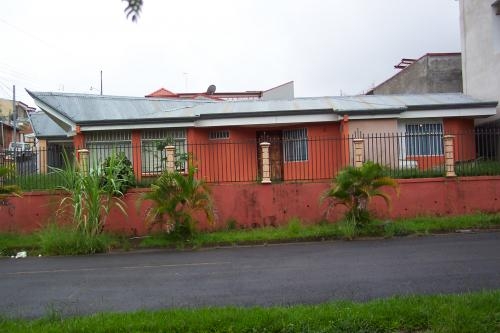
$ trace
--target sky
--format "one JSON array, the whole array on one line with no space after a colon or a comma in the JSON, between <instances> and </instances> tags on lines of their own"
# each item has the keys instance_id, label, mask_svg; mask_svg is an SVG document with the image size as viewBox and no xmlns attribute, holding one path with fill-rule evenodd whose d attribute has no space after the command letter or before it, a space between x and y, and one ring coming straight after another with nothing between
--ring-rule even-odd
<instances>
[{"instance_id":1,"label":"sky","mask_svg":"<svg viewBox=\"0 0 500 333\"><path fill-rule=\"evenodd\" d=\"M136 24L125 17L126 2L116 0L2 0L0 15L0 97L12 99L12 86L16 85L16 99L35 106L25 90L99 94L101 70L104 95L143 96L163 87L174 92L204 92L211 83L217 86L217 92L263 90L294 80L296 97L351 95L363 93L396 73L394 66L403 58L418 58L426 53L460 52L459 3L455 0L253 0L249 1L231 0L145 0L141 14Z\"/></svg>"}]
</instances>

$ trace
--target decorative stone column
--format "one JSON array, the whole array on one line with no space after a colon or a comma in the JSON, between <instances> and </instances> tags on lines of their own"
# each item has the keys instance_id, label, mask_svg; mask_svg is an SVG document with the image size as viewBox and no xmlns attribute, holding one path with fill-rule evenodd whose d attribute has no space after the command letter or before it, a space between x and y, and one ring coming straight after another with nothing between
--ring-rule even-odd
<instances>
[{"instance_id":1,"label":"decorative stone column","mask_svg":"<svg viewBox=\"0 0 500 333\"><path fill-rule=\"evenodd\" d=\"M47 141L41 138L38 142L36 149L37 149L37 156L39 168L39 172L42 174L47 174L48 168L48 162L47 145Z\"/></svg>"},{"instance_id":2,"label":"decorative stone column","mask_svg":"<svg viewBox=\"0 0 500 333\"><path fill-rule=\"evenodd\" d=\"M364 139L353 139L354 149L354 166L357 168L363 167L362 166L364 162Z\"/></svg>"},{"instance_id":3,"label":"decorative stone column","mask_svg":"<svg viewBox=\"0 0 500 333\"><path fill-rule=\"evenodd\" d=\"M270 172L270 162L269 151L270 143L268 142L264 142L260 143L261 150L262 172L262 179L261 183L264 184L269 184L271 183Z\"/></svg>"},{"instance_id":4,"label":"decorative stone column","mask_svg":"<svg viewBox=\"0 0 500 333\"><path fill-rule=\"evenodd\" d=\"M444 145L445 163L445 169L446 173L445 176L448 177L456 177L456 175L454 165L454 136L452 135L445 135L443 138Z\"/></svg>"},{"instance_id":5,"label":"decorative stone column","mask_svg":"<svg viewBox=\"0 0 500 333\"><path fill-rule=\"evenodd\" d=\"M89 173L90 168L89 157L89 150L87 149L78 149L77 152L79 168L83 174L83 175L87 176Z\"/></svg>"},{"instance_id":6,"label":"decorative stone column","mask_svg":"<svg viewBox=\"0 0 500 333\"><path fill-rule=\"evenodd\" d=\"M169 172L174 172L175 170L175 146L171 145L169 145L165 147L166 159L166 170Z\"/></svg>"}]
</instances>

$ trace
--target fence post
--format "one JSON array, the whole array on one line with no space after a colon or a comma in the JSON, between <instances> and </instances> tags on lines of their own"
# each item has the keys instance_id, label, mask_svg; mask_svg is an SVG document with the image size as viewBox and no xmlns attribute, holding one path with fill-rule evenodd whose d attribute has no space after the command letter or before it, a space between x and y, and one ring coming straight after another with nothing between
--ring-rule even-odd
<instances>
[{"instance_id":1,"label":"fence post","mask_svg":"<svg viewBox=\"0 0 500 333\"><path fill-rule=\"evenodd\" d=\"M269 151L270 143L268 142L262 142L261 144L260 142L261 150L262 171L262 179L261 183L264 184L269 184L271 183L270 172L270 164Z\"/></svg>"},{"instance_id":2,"label":"fence post","mask_svg":"<svg viewBox=\"0 0 500 333\"><path fill-rule=\"evenodd\" d=\"M87 149L78 149L77 152L79 168L82 172L84 176L87 176L89 173L89 166L90 168L89 161L89 150Z\"/></svg>"},{"instance_id":3,"label":"fence post","mask_svg":"<svg viewBox=\"0 0 500 333\"><path fill-rule=\"evenodd\" d=\"M40 174L47 174L48 168L48 160L47 141L43 139L40 139L36 148L37 152L37 162L39 166L39 170Z\"/></svg>"},{"instance_id":4,"label":"fence post","mask_svg":"<svg viewBox=\"0 0 500 333\"><path fill-rule=\"evenodd\" d=\"M443 138L444 143L445 161L445 165L446 177L456 177L456 175L454 165L454 136L452 135L445 135Z\"/></svg>"},{"instance_id":5,"label":"fence post","mask_svg":"<svg viewBox=\"0 0 500 333\"><path fill-rule=\"evenodd\" d=\"M353 139L354 149L354 166L357 168L363 167L362 166L364 162L364 139L357 138L359 139Z\"/></svg>"},{"instance_id":6,"label":"fence post","mask_svg":"<svg viewBox=\"0 0 500 333\"><path fill-rule=\"evenodd\" d=\"M174 172L175 170L175 146L171 145L167 145L165 148L166 156L166 170L169 172Z\"/></svg>"}]
</instances>

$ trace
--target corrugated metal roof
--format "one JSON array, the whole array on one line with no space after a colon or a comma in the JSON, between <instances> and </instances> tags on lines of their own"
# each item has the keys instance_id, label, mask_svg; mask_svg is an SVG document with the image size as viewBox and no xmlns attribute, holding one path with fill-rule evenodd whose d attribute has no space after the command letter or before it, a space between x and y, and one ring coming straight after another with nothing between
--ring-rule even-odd
<instances>
[{"instance_id":1,"label":"corrugated metal roof","mask_svg":"<svg viewBox=\"0 0 500 333\"><path fill-rule=\"evenodd\" d=\"M213 101L201 100L190 100L135 97L106 96L83 94L55 93L50 92L30 92L31 96L35 99L35 102L40 101L71 120L77 123L81 122L115 120L144 119L166 118L175 117L189 117L189 113L185 110L199 104L210 103Z\"/></svg>"},{"instance_id":2,"label":"corrugated metal roof","mask_svg":"<svg viewBox=\"0 0 500 333\"><path fill-rule=\"evenodd\" d=\"M50 119L48 115L43 112L37 112L29 114L29 116L32 127L36 137L38 138L55 137L66 137L67 135L66 131L58 125L51 119Z\"/></svg>"},{"instance_id":3,"label":"corrugated metal roof","mask_svg":"<svg viewBox=\"0 0 500 333\"><path fill-rule=\"evenodd\" d=\"M155 98L133 97L107 96L45 92L29 92L36 102L40 101L76 123L81 123L115 121L152 121L160 119L173 120L177 118L192 118L217 116L222 117L237 117L243 115L251 115L260 116L269 113L289 113L306 114L312 111L331 112L342 114L371 113L378 114L403 112L414 107L424 107L430 110L445 107L471 107L478 105L485 104L485 102L459 93L433 94L385 95L370 95L350 96L297 98L290 100L221 101ZM39 103L40 108L45 108Z\"/></svg>"}]
</instances>

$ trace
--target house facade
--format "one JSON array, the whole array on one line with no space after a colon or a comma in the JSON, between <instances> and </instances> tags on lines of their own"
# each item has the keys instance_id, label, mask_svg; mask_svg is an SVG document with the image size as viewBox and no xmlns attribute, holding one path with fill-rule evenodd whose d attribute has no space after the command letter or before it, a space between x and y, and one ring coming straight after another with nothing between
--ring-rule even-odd
<instances>
[{"instance_id":1,"label":"house facade","mask_svg":"<svg viewBox=\"0 0 500 333\"><path fill-rule=\"evenodd\" d=\"M460 94L388 95L300 98L287 100L223 101L193 99L143 98L60 93L29 92L37 104L52 122L58 125L73 142L74 149L87 148L90 152L91 164L99 163L113 151L123 151L132 162L138 180L157 175L162 169L165 155L161 148L167 145L175 145L180 169L186 168L186 159L197 166L199 176L213 182L255 181L261 178L260 143L270 142L271 178L278 181L305 179L329 179L342 167L352 162L353 150L351 139L368 137L383 133L405 133L410 135L388 144L388 138L380 139L367 158L377 160L383 155L385 165L396 167L402 162L413 161L420 166L431 167L433 163L441 163L444 155L442 144L443 133L473 131L474 119L495 114L496 101L482 101ZM474 144L461 144L471 149L461 149L461 160L475 159Z\"/></svg>"}]
</instances>

